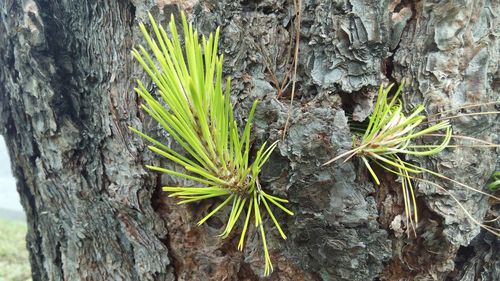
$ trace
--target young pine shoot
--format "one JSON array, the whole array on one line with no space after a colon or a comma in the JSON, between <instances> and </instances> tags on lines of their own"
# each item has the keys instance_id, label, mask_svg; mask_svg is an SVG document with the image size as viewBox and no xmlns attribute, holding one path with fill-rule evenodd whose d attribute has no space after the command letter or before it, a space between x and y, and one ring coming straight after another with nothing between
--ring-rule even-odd
<instances>
[{"instance_id":1,"label":"young pine shoot","mask_svg":"<svg viewBox=\"0 0 500 281\"><path fill-rule=\"evenodd\" d=\"M448 118L441 118L438 123L431 125L427 122L423 122L427 119L423 114L424 106L420 105L414 108L409 115L404 115L402 103L397 99L403 88L403 83L397 90L393 97L389 100L388 95L394 85L391 85L385 89L381 86L379 90L377 100L366 126L351 124L351 129L355 133L352 149L337 156L324 164L329 164L341 158L345 158L344 162L355 156L360 158L373 178L376 184L380 184L379 178L371 165L375 164L383 169L398 176L400 180L408 235L411 227L416 235L416 226L418 222L418 216L415 192L413 185L414 180L424 182L445 191L454 199L469 218L475 223L498 236L500 236L499 230L479 222L471 215L455 196L441 186L417 176L421 173L426 173L449 181L455 184L485 195L496 200L500 200L499 198L459 182L433 171L410 163L406 157L410 156L423 157L434 155L449 147L457 147L449 143L452 137L472 140L482 142L479 146L498 147L494 144L468 137L453 135ZM418 144L417 139L426 136L437 136L442 138L439 144L433 145Z\"/></svg>"},{"instance_id":2,"label":"young pine shoot","mask_svg":"<svg viewBox=\"0 0 500 281\"><path fill-rule=\"evenodd\" d=\"M133 50L132 54L142 66L158 89L157 95L149 92L143 82L139 81L136 91L145 102L142 106L143 110L159 123L164 130L182 147L184 151L175 151L160 142L134 128L129 128L134 132L152 144L148 148L155 153L183 167L185 171L179 172L161 167L148 165L149 169L196 182L198 186L166 186L162 189L180 200L178 204L194 203L211 198L222 198L217 206L199 221L198 225L203 224L225 206L230 206L231 210L224 231L219 235L223 238L228 237L239 221L243 221L238 248L243 251L245 236L252 224L260 232L264 255L265 275L271 274L273 268L267 245L266 234L263 221L264 213L269 216L283 239L287 238L271 209L277 207L289 215L294 215L284 204L288 200L268 194L260 188L258 177L264 165L277 145L277 141L268 146L264 143L251 162L250 139L252 122L258 101L253 103L245 126L241 134L234 116L229 96L230 88L230 78L223 82L222 71L223 56L218 54L219 29L207 38L203 36L200 40L197 32L182 13L184 45L182 43L172 15L169 26L171 36L149 15L154 36L150 36L144 24L139 25L151 51L147 51L142 45Z\"/></svg>"}]
</instances>

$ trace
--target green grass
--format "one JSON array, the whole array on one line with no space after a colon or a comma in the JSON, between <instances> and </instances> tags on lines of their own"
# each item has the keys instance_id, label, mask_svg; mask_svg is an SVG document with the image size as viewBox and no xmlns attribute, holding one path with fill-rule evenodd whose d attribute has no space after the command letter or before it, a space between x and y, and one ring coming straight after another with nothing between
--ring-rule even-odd
<instances>
[{"instance_id":1,"label":"green grass","mask_svg":"<svg viewBox=\"0 0 500 281\"><path fill-rule=\"evenodd\" d=\"M25 223L12 220L0 219L0 281L18 281L31 280L31 274L28 256L28 252L26 248L25 236L27 231L27 227Z\"/></svg>"}]
</instances>

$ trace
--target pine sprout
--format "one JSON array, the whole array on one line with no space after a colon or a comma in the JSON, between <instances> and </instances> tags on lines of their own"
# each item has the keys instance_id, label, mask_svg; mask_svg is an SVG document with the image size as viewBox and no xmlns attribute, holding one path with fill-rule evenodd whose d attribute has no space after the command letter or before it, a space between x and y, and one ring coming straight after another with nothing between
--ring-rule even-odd
<instances>
[{"instance_id":1,"label":"pine sprout","mask_svg":"<svg viewBox=\"0 0 500 281\"><path fill-rule=\"evenodd\" d=\"M201 43L197 32L182 13L183 34L185 44L181 47L181 41L172 15L169 26L171 36L149 15L154 36L150 36L144 24L139 25L151 51L149 53L142 45L131 52L158 88L158 98L147 90L142 81L137 81L136 91L145 102L141 107L184 149L183 153L174 150L134 128L130 129L153 145L147 147L153 152L183 167L186 171L180 172L151 165L145 166L149 169L196 182L198 186L165 186L162 191L169 192L169 196L180 199L179 204L193 203L212 198L219 198L223 200L197 223L201 225L226 206L232 206L225 229L219 236L226 239L236 226L245 209L246 214L238 246L238 250L243 250L244 238L248 230L251 214L255 219L255 226L261 234L265 265L264 274L269 275L272 271L272 264L268 250L262 215L266 213L272 220L282 238L286 237L271 208L271 204L292 216L292 211L281 205L289 200L269 195L257 187L259 173L277 145L277 141L270 145L262 144L252 163L250 157L250 134L253 117L258 103L254 101L241 136L235 119L229 97L230 87L230 78L224 84L222 76L223 55L217 55L218 51L219 29L208 37L202 36ZM263 205L256 199L261 197Z\"/></svg>"},{"instance_id":2,"label":"pine sprout","mask_svg":"<svg viewBox=\"0 0 500 281\"><path fill-rule=\"evenodd\" d=\"M384 170L397 175L400 179L403 197L404 209L408 235L411 228L415 234L418 219L415 195L412 180L416 180L430 184L446 191L459 205L474 223L498 236L500 232L496 229L479 222L469 213L456 197L443 187L424 179L414 176L419 174L426 173L453 183L457 185L489 197L500 202L500 198L452 179L434 171L409 163L405 158L409 156L425 157L437 154L446 148L460 147L468 145L454 145L450 144L451 139L461 139L479 143L468 146L494 148L500 145L471 137L452 134L451 126L448 120L457 117L453 116L440 118L432 121L424 121L428 118L423 115L424 107L420 105L414 108L408 117L403 113L402 104L398 101L398 97L402 90L402 83L389 102L388 95L394 85L391 85L385 89L381 86L378 93L378 97L368 123L349 123L355 134L352 149L341 154L322 165L326 165L345 157L344 162L355 156L360 157L378 186L380 181L370 162L375 163ZM440 137L441 141L437 144L423 144L415 143L415 140L422 137ZM472 114L463 114L458 116L465 116L500 113L496 111L491 111ZM461 108L475 107L480 105L467 105ZM496 104L499 102L492 102L481 105ZM432 122L433 125L421 127ZM490 185L495 185L498 181L494 181Z\"/></svg>"}]
</instances>

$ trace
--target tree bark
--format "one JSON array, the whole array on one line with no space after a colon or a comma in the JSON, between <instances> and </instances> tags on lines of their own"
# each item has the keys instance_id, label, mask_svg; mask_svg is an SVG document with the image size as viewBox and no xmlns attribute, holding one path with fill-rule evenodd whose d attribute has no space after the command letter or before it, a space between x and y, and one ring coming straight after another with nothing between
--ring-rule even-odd
<instances>
[{"instance_id":1,"label":"tree bark","mask_svg":"<svg viewBox=\"0 0 500 281\"><path fill-rule=\"evenodd\" d=\"M281 98L275 82L293 76L293 54L298 16L293 0L233 1L229 0L99 1L4 0L0 2L0 133L5 136L28 224L27 237L33 280L264 280L260 238L255 234L249 238L243 253L236 250L236 235L220 241L224 212L198 228L195 223L215 205L216 201L181 207L160 190L163 185L181 184L182 180L145 171L144 164L162 161L144 149L146 144L127 129L130 125L162 138L168 145L176 146L139 108L141 102L133 91L136 79L146 79L143 72L129 53L135 44L143 42L137 24L146 21L148 12L165 25L170 15L184 9L203 35L221 26L220 49L225 59L225 73L233 77L231 93L237 116L246 116L253 100L259 98L253 135L256 143L281 139L288 113L292 86L284 87ZM448 1L302 0L297 86L287 134L267 164L260 179L265 190L289 198L295 216L277 215L289 238L283 242L274 228L269 228L269 243L275 270L268 280L430 280L500 280L499 241L470 222L452 198L426 185L418 185L419 223L417 239L402 234L402 200L398 185L390 175L384 176L381 186L375 186L362 166L356 160L324 167L320 165L352 145L345 112L352 112L355 119L362 120L371 112L374 94L381 83L406 81L405 104L425 103L429 114L470 103L498 100L500 39L499 1ZM419 165L440 170L448 176L481 189L494 169L500 169L498 153L490 149L463 148L445 151L431 160L414 159ZM499 142L498 117L487 116L453 119L454 132ZM480 222L499 209L485 197L442 182ZM170 162L160 164L176 168Z\"/></svg>"}]
</instances>

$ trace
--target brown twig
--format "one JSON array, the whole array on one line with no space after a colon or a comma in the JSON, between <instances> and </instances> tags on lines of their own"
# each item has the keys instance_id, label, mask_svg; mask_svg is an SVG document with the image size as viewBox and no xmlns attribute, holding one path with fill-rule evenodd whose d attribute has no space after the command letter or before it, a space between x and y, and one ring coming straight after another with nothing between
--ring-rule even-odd
<instances>
[{"instance_id":1,"label":"brown twig","mask_svg":"<svg viewBox=\"0 0 500 281\"><path fill-rule=\"evenodd\" d=\"M300 41L301 21L302 0L294 0L294 6L296 15L295 22L295 28L296 26L295 35L295 45L293 65L294 69L292 79L292 86L290 104L283 132L283 140L285 139L286 135L287 128L290 120L293 107L293 103L295 91L296 83L296 76L298 63L299 45Z\"/></svg>"}]
</instances>

